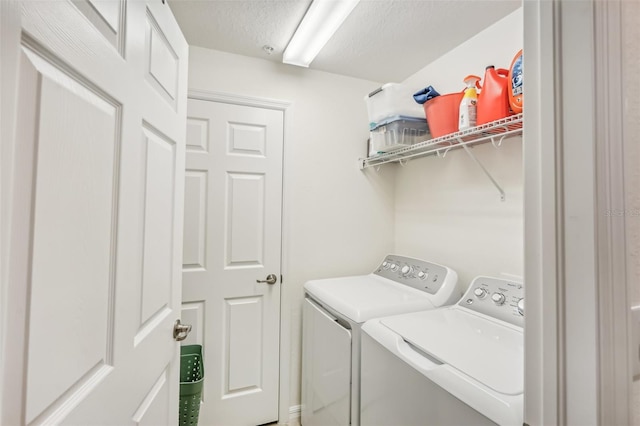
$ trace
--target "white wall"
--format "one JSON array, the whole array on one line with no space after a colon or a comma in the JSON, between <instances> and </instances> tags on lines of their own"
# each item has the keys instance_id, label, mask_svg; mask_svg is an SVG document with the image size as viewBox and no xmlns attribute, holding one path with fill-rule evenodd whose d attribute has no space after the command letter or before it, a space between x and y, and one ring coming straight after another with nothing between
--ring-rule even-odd
<instances>
[{"instance_id":1,"label":"white wall","mask_svg":"<svg viewBox=\"0 0 640 426\"><path fill-rule=\"evenodd\" d=\"M299 402L300 306L303 282L308 278L366 272L384 253L391 251L434 260L449 265L458 271L463 282L468 283L474 275L509 273L523 276L523 214L522 143L519 138L507 141L497 150L488 144L473 150L506 191L506 202L501 202L495 189L463 151L450 152L444 159L430 157L409 162L405 167L383 167L381 173L370 170L363 173L355 168L354 159L363 154L367 128L353 123L367 123L361 97L378 84L307 70L300 70L266 62L192 47L190 58L190 87L282 99L294 101L294 121L288 142L290 158L287 193L290 234L290 268L284 290L289 293L292 330L291 370L292 406ZM462 90L462 78L471 72L483 76L485 66L491 64L507 69L515 52L522 47L522 13L520 9L404 81L416 89L432 84L442 93ZM628 2L622 2L631 14L624 14L629 53L625 83L631 89L625 122L630 142L637 126L637 79L634 73L637 31L631 23L639 10ZM637 149L629 143L627 181L630 189L627 200L629 235L637 237L638 222L633 212L638 209L637 196ZM630 291L631 303L639 303L637 238L629 239L628 277L636 284ZM640 385L635 384L634 423L640 418Z\"/></svg>"},{"instance_id":2,"label":"white wall","mask_svg":"<svg viewBox=\"0 0 640 426\"><path fill-rule=\"evenodd\" d=\"M522 205L522 153L520 140L509 140L498 150L489 145L473 150L506 191L506 201L501 203L497 190L463 151L450 152L445 159L427 158L409 162L405 167L391 166L360 171L355 160L365 154L368 124L363 96L378 87L379 83L284 65L262 60L192 46L190 50L189 88L292 101L286 147L285 224L288 228L288 260L285 265L284 298L291 302L282 308L285 319L289 316L291 329L290 376L291 395L289 406L299 405L300 378L301 308L304 281L315 278L366 273L387 253L396 252L440 262L457 270L462 280L467 283L476 275L508 273L522 276L523 250ZM471 73L482 75L487 64L508 68L514 55L522 46L522 12L518 10L406 80L415 89L431 84L442 93L461 90L463 77Z\"/></svg>"},{"instance_id":3,"label":"white wall","mask_svg":"<svg viewBox=\"0 0 640 426\"><path fill-rule=\"evenodd\" d=\"M287 114L288 130L285 142L285 219L287 256L284 271L283 298L291 302L282 308L285 322L289 316L291 331L291 348L290 359L291 396L288 407L300 404L301 308L304 281L316 278L369 273L392 247L394 226L394 169L388 168L378 173L364 173L358 169L356 159L365 155L368 125L364 95L377 87L379 83L284 65L262 60L191 46L189 58L189 88L284 100L294 103Z\"/></svg>"},{"instance_id":4,"label":"white wall","mask_svg":"<svg viewBox=\"0 0 640 426\"><path fill-rule=\"evenodd\" d=\"M398 167L396 179L395 226L395 252L433 260L451 267L458 272L459 278L466 285L477 275L497 275L504 273L523 276L523 166L521 137L505 140L501 148L495 149L490 143L473 149L474 153L503 188L506 194L506 201L501 202L498 192L481 170L463 150L449 152L445 158L429 157L411 161L404 167ZM470 73L483 77L486 65L494 65L498 68L509 68L513 57L522 46L523 33L522 8L514 12L408 78L404 83L417 90L432 84L442 95L464 89L463 78Z\"/></svg>"}]
</instances>

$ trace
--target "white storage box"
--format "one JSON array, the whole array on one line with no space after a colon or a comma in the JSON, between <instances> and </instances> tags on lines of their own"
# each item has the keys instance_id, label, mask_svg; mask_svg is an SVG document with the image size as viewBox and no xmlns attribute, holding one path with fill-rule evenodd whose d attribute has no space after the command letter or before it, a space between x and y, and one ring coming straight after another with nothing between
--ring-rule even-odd
<instances>
[{"instance_id":1,"label":"white storage box","mask_svg":"<svg viewBox=\"0 0 640 426\"><path fill-rule=\"evenodd\" d=\"M427 123L424 118L418 118L399 116L394 116L382 121L380 125L370 132L370 139L369 156L387 152L410 146L415 143L430 139L430 136Z\"/></svg>"},{"instance_id":2,"label":"white storage box","mask_svg":"<svg viewBox=\"0 0 640 426\"><path fill-rule=\"evenodd\" d=\"M372 130L380 126L380 124L385 118L393 116L401 116L419 118L425 118L423 107L413 99L413 91L401 84L393 83L388 83L365 96L365 102L367 106L370 128Z\"/></svg>"}]
</instances>

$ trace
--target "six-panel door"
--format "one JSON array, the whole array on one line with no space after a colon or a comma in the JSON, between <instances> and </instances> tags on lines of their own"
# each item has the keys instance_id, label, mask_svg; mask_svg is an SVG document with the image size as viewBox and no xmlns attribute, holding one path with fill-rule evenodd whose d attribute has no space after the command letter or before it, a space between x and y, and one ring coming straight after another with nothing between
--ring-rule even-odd
<instances>
[{"instance_id":1,"label":"six-panel door","mask_svg":"<svg viewBox=\"0 0 640 426\"><path fill-rule=\"evenodd\" d=\"M195 322L193 340L204 342L204 360L207 370L200 421L207 425L262 424L278 420L279 346L283 135L283 112L278 110L189 99L187 125L187 146L183 267L184 298L183 313ZM261 283L271 273L278 278L275 284Z\"/></svg>"},{"instance_id":2,"label":"six-panel door","mask_svg":"<svg viewBox=\"0 0 640 426\"><path fill-rule=\"evenodd\" d=\"M10 251L13 302L21 305L21 317L13 315L15 332L24 335L23 344L8 349L23 356L10 358L3 388L25 389L15 406L3 406L3 422L27 424L177 424L179 347L172 337L173 323L180 316L182 223L186 118L187 45L167 5L159 0L127 1L84 0L80 1L22 2L21 30L17 99L16 169L13 175L14 194L28 195L28 202L19 204L17 195L11 201L12 224L26 215L29 225L13 227ZM29 251L20 250L18 242L28 241ZM14 269L25 264L24 273Z\"/></svg>"}]
</instances>

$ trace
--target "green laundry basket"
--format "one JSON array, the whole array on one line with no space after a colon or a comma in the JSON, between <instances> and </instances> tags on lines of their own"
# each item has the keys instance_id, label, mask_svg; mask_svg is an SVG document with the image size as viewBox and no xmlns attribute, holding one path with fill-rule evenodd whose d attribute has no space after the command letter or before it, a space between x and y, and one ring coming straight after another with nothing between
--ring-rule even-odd
<instances>
[{"instance_id":1,"label":"green laundry basket","mask_svg":"<svg viewBox=\"0 0 640 426\"><path fill-rule=\"evenodd\" d=\"M202 357L202 345L186 345L181 347L180 376L180 396L179 419L179 426L197 426L200 407L201 396L204 377L204 369Z\"/></svg>"}]
</instances>

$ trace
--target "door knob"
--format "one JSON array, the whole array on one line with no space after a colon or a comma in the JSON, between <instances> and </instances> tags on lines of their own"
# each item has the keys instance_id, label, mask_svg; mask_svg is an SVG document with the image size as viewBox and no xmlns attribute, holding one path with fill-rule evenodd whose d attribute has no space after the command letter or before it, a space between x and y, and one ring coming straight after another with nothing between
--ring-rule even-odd
<instances>
[{"instance_id":1,"label":"door knob","mask_svg":"<svg viewBox=\"0 0 640 426\"><path fill-rule=\"evenodd\" d=\"M188 324L181 324L180 320L178 319L177 319L174 325L173 334L173 338L177 341L182 341L186 339L192 328L192 326Z\"/></svg>"},{"instance_id":2,"label":"door knob","mask_svg":"<svg viewBox=\"0 0 640 426\"><path fill-rule=\"evenodd\" d=\"M269 274L266 278L266 280L256 280L257 283L266 283L272 285L276 283L277 282L277 278L275 274Z\"/></svg>"}]
</instances>

